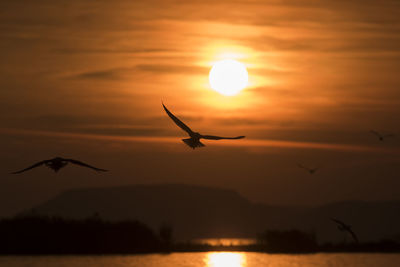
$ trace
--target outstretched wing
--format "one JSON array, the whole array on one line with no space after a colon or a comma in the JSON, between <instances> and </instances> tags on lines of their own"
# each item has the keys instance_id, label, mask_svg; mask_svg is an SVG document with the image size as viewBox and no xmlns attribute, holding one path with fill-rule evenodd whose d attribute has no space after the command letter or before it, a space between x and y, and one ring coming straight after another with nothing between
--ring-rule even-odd
<instances>
[{"instance_id":1,"label":"outstretched wing","mask_svg":"<svg viewBox=\"0 0 400 267\"><path fill-rule=\"evenodd\" d=\"M168 115L175 123L178 126L189 134L189 135L193 133L193 131L185 124L175 116L166 108L164 104L162 104L164 109Z\"/></svg>"},{"instance_id":2,"label":"outstretched wing","mask_svg":"<svg viewBox=\"0 0 400 267\"><path fill-rule=\"evenodd\" d=\"M214 140L229 139L240 139L245 138L245 136L229 137L224 137L209 135L201 135L201 138L205 139Z\"/></svg>"},{"instance_id":3,"label":"outstretched wing","mask_svg":"<svg viewBox=\"0 0 400 267\"><path fill-rule=\"evenodd\" d=\"M346 224L343 222L339 220L332 218L331 219L331 220L338 224L339 224L344 227L346 227Z\"/></svg>"},{"instance_id":4,"label":"outstretched wing","mask_svg":"<svg viewBox=\"0 0 400 267\"><path fill-rule=\"evenodd\" d=\"M372 130L369 132L375 135L379 138L382 138L381 134L376 131Z\"/></svg>"},{"instance_id":5,"label":"outstretched wing","mask_svg":"<svg viewBox=\"0 0 400 267\"><path fill-rule=\"evenodd\" d=\"M64 159L64 160L69 162L75 164L85 167L87 167L93 169L97 171L108 171L108 170L97 168L93 166L87 164L80 161L79 161L72 159Z\"/></svg>"},{"instance_id":6,"label":"outstretched wing","mask_svg":"<svg viewBox=\"0 0 400 267\"><path fill-rule=\"evenodd\" d=\"M352 230L350 226L345 224L345 223L339 220L332 218L331 219L331 220L340 225L343 227L343 231L344 230L351 234L352 237L356 243L359 243L358 237L357 236Z\"/></svg>"},{"instance_id":7,"label":"outstretched wing","mask_svg":"<svg viewBox=\"0 0 400 267\"><path fill-rule=\"evenodd\" d=\"M311 169L307 167L306 167L301 164L298 164L298 167L304 169L308 171Z\"/></svg>"},{"instance_id":8,"label":"outstretched wing","mask_svg":"<svg viewBox=\"0 0 400 267\"><path fill-rule=\"evenodd\" d=\"M351 235L356 243L359 243L358 237L357 236L351 229L347 228L346 227L347 230Z\"/></svg>"},{"instance_id":9,"label":"outstretched wing","mask_svg":"<svg viewBox=\"0 0 400 267\"><path fill-rule=\"evenodd\" d=\"M49 161L50 160L43 160L45 161L41 161L32 165L32 166L26 168L19 171L13 172L10 174L18 174L34 168L42 165Z\"/></svg>"}]
</instances>

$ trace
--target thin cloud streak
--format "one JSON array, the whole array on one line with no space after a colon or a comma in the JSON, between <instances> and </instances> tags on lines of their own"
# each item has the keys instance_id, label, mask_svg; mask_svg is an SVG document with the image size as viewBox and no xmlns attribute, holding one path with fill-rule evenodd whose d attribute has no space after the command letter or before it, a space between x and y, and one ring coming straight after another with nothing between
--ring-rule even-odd
<instances>
[{"instance_id":1,"label":"thin cloud streak","mask_svg":"<svg viewBox=\"0 0 400 267\"><path fill-rule=\"evenodd\" d=\"M260 147L267 147L286 148L309 149L327 150L331 150L347 152L375 152L390 153L394 153L397 151L390 149L368 146L357 145L345 144L327 143L311 142L288 141L276 140L271 140L255 139L253 140L246 140L246 144L242 144L243 146ZM236 145L233 143L232 141L232 145Z\"/></svg>"},{"instance_id":2,"label":"thin cloud streak","mask_svg":"<svg viewBox=\"0 0 400 267\"><path fill-rule=\"evenodd\" d=\"M176 138L168 137L158 137L136 136L123 136L103 135L79 133L63 132L48 131L34 130L8 129L0 129L0 133L4 134L21 135L26 135L42 137L48 137L63 138L93 140L113 141L117 141L140 142L163 142L163 143L176 141Z\"/></svg>"},{"instance_id":3,"label":"thin cloud streak","mask_svg":"<svg viewBox=\"0 0 400 267\"><path fill-rule=\"evenodd\" d=\"M305 149L328 150L348 152L364 152L375 153L400 154L398 150L373 146L369 146L345 144L329 143L307 142L275 140L257 139L245 139L240 142L228 140L213 143L212 146L239 147L275 148L292 149ZM179 137L161 136L162 137L136 136L119 136L95 134L63 132L47 131L33 130L10 129L0 129L1 134L10 135L8 134L17 135L26 135L42 137L67 138L74 139L95 140L123 142L133 142L166 143L179 143Z\"/></svg>"}]
</instances>

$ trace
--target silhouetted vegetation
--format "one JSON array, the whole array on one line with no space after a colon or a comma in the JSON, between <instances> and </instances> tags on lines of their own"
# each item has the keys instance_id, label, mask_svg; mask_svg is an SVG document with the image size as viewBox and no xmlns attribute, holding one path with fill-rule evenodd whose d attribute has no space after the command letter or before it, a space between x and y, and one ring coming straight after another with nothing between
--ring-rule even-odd
<instances>
[{"instance_id":1,"label":"silhouetted vegetation","mask_svg":"<svg viewBox=\"0 0 400 267\"><path fill-rule=\"evenodd\" d=\"M32 216L26 217L17 217L10 219L4 219L0 221L0 253L5 254L79 254L83 253L88 254L115 253L143 253L163 250L162 244L158 236L147 226L137 221L131 221L109 222L103 221L98 214L96 214L84 220L70 220L57 217Z\"/></svg>"},{"instance_id":2,"label":"silhouetted vegetation","mask_svg":"<svg viewBox=\"0 0 400 267\"><path fill-rule=\"evenodd\" d=\"M274 252L285 252L292 253L309 252L313 252L317 250L318 246L315 235L297 230L277 231L268 230L263 233L259 235L258 240L259 244L265 247L267 251Z\"/></svg>"},{"instance_id":3,"label":"silhouetted vegetation","mask_svg":"<svg viewBox=\"0 0 400 267\"><path fill-rule=\"evenodd\" d=\"M382 253L383 252L387 253L400 252L400 243L394 240L382 240L377 242L355 243L345 243L335 244L327 243L320 246L319 250L322 252L378 252Z\"/></svg>"},{"instance_id":4,"label":"silhouetted vegetation","mask_svg":"<svg viewBox=\"0 0 400 267\"><path fill-rule=\"evenodd\" d=\"M184 252L217 251L247 251L273 253L303 253L326 252L400 252L400 243L395 240L384 240L372 243L353 243L329 244L317 245L315 233L308 233L297 230L277 231L268 230L258 236L258 243L243 245L212 245L187 242L173 243L173 227L168 224L161 224L156 235L147 225L137 221L125 221L113 222L105 221L96 213L86 219L82 220L75 220L56 217L49 217L36 215L22 216L0 220L0 254L124 254L147 253Z\"/></svg>"},{"instance_id":5,"label":"silhouetted vegetation","mask_svg":"<svg viewBox=\"0 0 400 267\"><path fill-rule=\"evenodd\" d=\"M172 226L166 223L165 223L161 225L159 229L159 235L161 239L161 241L165 247L170 248L172 244L173 228Z\"/></svg>"},{"instance_id":6,"label":"silhouetted vegetation","mask_svg":"<svg viewBox=\"0 0 400 267\"><path fill-rule=\"evenodd\" d=\"M337 244L327 243L321 245L317 243L316 234L304 232L298 230L276 231L268 230L258 236L257 244L253 248L254 251L264 251L270 253L297 253L338 252L385 252L389 253L394 252L400 252L400 243L395 240L382 240L377 242L357 243L358 242L341 243Z\"/></svg>"}]
</instances>

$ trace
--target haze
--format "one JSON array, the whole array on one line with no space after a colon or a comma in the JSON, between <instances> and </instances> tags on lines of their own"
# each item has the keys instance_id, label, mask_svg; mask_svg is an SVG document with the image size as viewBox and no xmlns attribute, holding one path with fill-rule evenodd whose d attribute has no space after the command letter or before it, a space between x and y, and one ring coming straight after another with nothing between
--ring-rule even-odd
<instances>
[{"instance_id":1,"label":"haze","mask_svg":"<svg viewBox=\"0 0 400 267\"><path fill-rule=\"evenodd\" d=\"M315 205L344 200L378 201L400 199L400 136L381 142L368 131L373 129L385 133L399 134L400 100L400 5L398 1L334 0L322 1L225 1L176 1L172 0L130 1L51 1L3 0L0 5L0 91L1 143L0 216L10 215L39 203L66 189L93 186L159 183L177 183L196 184L233 189L252 201L283 205ZM249 73L249 86L236 96L223 96L212 90L208 83L208 74L213 62L226 58L233 58L245 64ZM206 147L193 151L180 141L186 135L165 115L160 101L196 131L227 136L246 135L246 139L229 141L205 141ZM44 167L17 176L8 174L41 160L56 156L75 158L111 171L105 175L70 165L57 174ZM298 163L322 167L314 176L297 167Z\"/></svg>"}]
</instances>

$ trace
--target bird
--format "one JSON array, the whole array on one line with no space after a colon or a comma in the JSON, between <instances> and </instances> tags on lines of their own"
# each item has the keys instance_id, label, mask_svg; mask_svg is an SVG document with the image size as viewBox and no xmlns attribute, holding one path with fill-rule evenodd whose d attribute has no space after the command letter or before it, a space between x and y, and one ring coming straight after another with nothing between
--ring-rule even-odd
<instances>
[{"instance_id":1,"label":"bird","mask_svg":"<svg viewBox=\"0 0 400 267\"><path fill-rule=\"evenodd\" d=\"M373 134L376 136L377 136L380 141L384 141L384 138L388 137L392 137L396 136L393 134L389 134L383 135L376 131L372 130L369 132Z\"/></svg>"},{"instance_id":2,"label":"bird","mask_svg":"<svg viewBox=\"0 0 400 267\"><path fill-rule=\"evenodd\" d=\"M162 104L165 111L168 115L175 123L176 125L186 132L190 137L191 138L182 139L183 142L194 150L194 149L198 147L202 147L206 146L204 144L200 142L200 139L216 140L227 139L240 139L245 138L245 136L229 137L224 137L209 135L203 135L197 132L192 131L189 127L180 120L169 111L163 103Z\"/></svg>"},{"instance_id":3,"label":"bird","mask_svg":"<svg viewBox=\"0 0 400 267\"><path fill-rule=\"evenodd\" d=\"M330 219L336 223L339 230L343 232L348 232L352 237L356 243L359 243L359 240L357 236L352 230L350 225L348 225L341 221L337 219L332 218Z\"/></svg>"},{"instance_id":4,"label":"bird","mask_svg":"<svg viewBox=\"0 0 400 267\"><path fill-rule=\"evenodd\" d=\"M319 167L311 168L305 166L301 164L298 164L298 167L306 170L312 175L313 174L319 169Z\"/></svg>"},{"instance_id":5,"label":"bird","mask_svg":"<svg viewBox=\"0 0 400 267\"><path fill-rule=\"evenodd\" d=\"M71 163L86 167L93 169L97 171L104 171L102 172L108 171L108 170L97 168L77 160L72 159L68 159L59 157L54 157L56 158L41 161L36 163L31 166L21 170L14 172L11 173L14 174L18 174L32 169L40 166L43 165L51 169L55 172L58 172L61 168L65 167L68 163Z\"/></svg>"}]
</instances>

